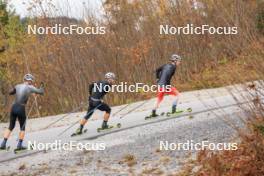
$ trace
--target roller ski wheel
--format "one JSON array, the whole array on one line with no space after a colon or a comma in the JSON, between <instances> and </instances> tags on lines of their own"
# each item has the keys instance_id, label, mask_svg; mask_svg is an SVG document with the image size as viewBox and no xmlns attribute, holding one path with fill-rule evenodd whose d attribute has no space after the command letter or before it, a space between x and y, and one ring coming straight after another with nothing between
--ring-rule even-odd
<instances>
[{"instance_id":1,"label":"roller ski wheel","mask_svg":"<svg viewBox=\"0 0 264 176\"><path fill-rule=\"evenodd\" d=\"M82 135L88 131L89 130L85 129L80 133L76 132L72 134L71 133L71 137L78 136Z\"/></svg>"},{"instance_id":2,"label":"roller ski wheel","mask_svg":"<svg viewBox=\"0 0 264 176\"><path fill-rule=\"evenodd\" d=\"M192 112L192 108L187 108L186 112L187 111L188 112Z\"/></svg>"},{"instance_id":3,"label":"roller ski wheel","mask_svg":"<svg viewBox=\"0 0 264 176\"><path fill-rule=\"evenodd\" d=\"M195 117L191 115L190 117L189 115L189 119L193 119Z\"/></svg>"},{"instance_id":4,"label":"roller ski wheel","mask_svg":"<svg viewBox=\"0 0 264 176\"><path fill-rule=\"evenodd\" d=\"M121 123L118 123L117 126L117 128L121 128Z\"/></svg>"},{"instance_id":5,"label":"roller ski wheel","mask_svg":"<svg viewBox=\"0 0 264 176\"><path fill-rule=\"evenodd\" d=\"M10 150L10 146L8 146L4 148L0 148L0 151L9 151Z\"/></svg>"}]
</instances>

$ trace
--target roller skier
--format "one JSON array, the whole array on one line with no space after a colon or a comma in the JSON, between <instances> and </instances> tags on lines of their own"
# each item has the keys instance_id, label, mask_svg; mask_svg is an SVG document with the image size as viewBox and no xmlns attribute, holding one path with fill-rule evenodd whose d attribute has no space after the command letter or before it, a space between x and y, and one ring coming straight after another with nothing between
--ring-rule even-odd
<instances>
[{"instance_id":1,"label":"roller skier","mask_svg":"<svg viewBox=\"0 0 264 176\"><path fill-rule=\"evenodd\" d=\"M176 71L176 67L180 65L182 60L180 56L176 54L173 54L170 58L170 63L164 65L160 67L156 70L156 76L158 87L157 94L157 98L154 109L153 109L151 114L150 117L155 117L159 115L156 112L160 105L164 97L164 95L169 94L167 95L172 95L176 98L175 99L172 104L172 110L171 114L176 113L176 110L179 98L179 92L175 87L171 86L171 80Z\"/></svg>"},{"instance_id":2,"label":"roller skier","mask_svg":"<svg viewBox=\"0 0 264 176\"><path fill-rule=\"evenodd\" d=\"M26 114L26 110L25 112L27 102L30 95L34 93L43 95L44 93L44 85L42 82L39 89L34 86L33 87L34 80L34 76L30 74L26 74L24 77L24 82L21 84L16 85L9 93L9 95L15 95L15 100L12 106L10 114L10 119L9 128L5 131L3 140L0 147L1 150L5 150L7 147L7 141L11 134L15 126L17 118L18 120L20 125L19 140L18 142L16 151L28 149L22 145L25 134L26 121L27 119Z\"/></svg>"},{"instance_id":3,"label":"roller skier","mask_svg":"<svg viewBox=\"0 0 264 176\"><path fill-rule=\"evenodd\" d=\"M102 125L102 129L106 129L109 127L108 124L109 116L110 118L111 109L108 104L104 103L103 100L104 96L111 90L111 86L114 84L116 77L114 73L110 72L109 72L105 74L105 80L96 82L93 82L93 83L89 85L89 95L90 93L89 100L89 105L87 113L80 121L80 125L76 132L72 134L72 136L77 135L81 135L83 132L84 125L86 124L88 120L92 115L96 109L100 110L105 112L104 117L104 119Z\"/></svg>"}]
</instances>

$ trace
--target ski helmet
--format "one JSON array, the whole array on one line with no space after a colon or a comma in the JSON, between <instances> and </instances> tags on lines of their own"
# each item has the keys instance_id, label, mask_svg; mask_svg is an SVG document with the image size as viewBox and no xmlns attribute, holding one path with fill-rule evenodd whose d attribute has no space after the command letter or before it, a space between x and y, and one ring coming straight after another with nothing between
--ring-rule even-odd
<instances>
[{"instance_id":1,"label":"ski helmet","mask_svg":"<svg viewBox=\"0 0 264 176\"><path fill-rule=\"evenodd\" d=\"M28 73L28 75L27 73L24 77L24 80L29 81L34 81L34 76L33 75Z\"/></svg>"},{"instance_id":2,"label":"ski helmet","mask_svg":"<svg viewBox=\"0 0 264 176\"><path fill-rule=\"evenodd\" d=\"M181 61L182 59L179 55L175 54L173 54L170 59L172 61Z\"/></svg>"},{"instance_id":3,"label":"ski helmet","mask_svg":"<svg viewBox=\"0 0 264 176\"><path fill-rule=\"evenodd\" d=\"M108 79L115 79L116 77L114 73L110 72L109 72L105 74L105 78Z\"/></svg>"}]
</instances>

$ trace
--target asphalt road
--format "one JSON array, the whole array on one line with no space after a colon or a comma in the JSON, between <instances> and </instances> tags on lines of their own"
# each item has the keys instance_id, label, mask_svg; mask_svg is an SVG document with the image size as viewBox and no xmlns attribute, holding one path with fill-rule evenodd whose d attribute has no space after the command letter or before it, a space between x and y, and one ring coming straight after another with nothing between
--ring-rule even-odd
<instances>
[{"instance_id":1,"label":"asphalt road","mask_svg":"<svg viewBox=\"0 0 264 176\"><path fill-rule=\"evenodd\" d=\"M233 94L227 94L215 97L213 96L202 97L193 101L189 101L179 104L178 108L183 110L188 108L192 108L192 113L185 112L173 117L162 116L151 120L145 120L144 117L150 113L150 109L140 111L131 113L121 119L117 116L111 118L110 124L122 123L122 127L107 131L98 133L97 128L101 126L102 120L95 120L88 123L86 127L89 131L81 136L74 137L70 137L71 133L78 127L78 123L61 135L61 132L68 128L69 125L60 127L50 128L45 130L28 133L25 142L49 143L58 140L62 143L67 143L71 141L78 141L83 144L89 143L91 147L103 143L106 150L90 151L50 151L45 152L39 151L29 151L19 155L15 155L12 150L0 153L0 171L4 174L8 175L13 173L18 174L58 175L105 175L152 174L152 172L158 172L167 174L177 172L187 158L194 157L197 151L193 150L169 150L159 151L160 141L168 141L168 143L183 143L189 141L196 143L204 141L208 141L212 143L229 143L238 141L236 127L240 129L245 127L244 121L248 115L247 111L250 104L250 97L247 92L240 91ZM9 140L9 145L16 146L16 135ZM159 113L170 111L170 106L166 106L159 109ZM21 163L25 165L25 168L21 169Z\"/></svg>"}]
</instances>

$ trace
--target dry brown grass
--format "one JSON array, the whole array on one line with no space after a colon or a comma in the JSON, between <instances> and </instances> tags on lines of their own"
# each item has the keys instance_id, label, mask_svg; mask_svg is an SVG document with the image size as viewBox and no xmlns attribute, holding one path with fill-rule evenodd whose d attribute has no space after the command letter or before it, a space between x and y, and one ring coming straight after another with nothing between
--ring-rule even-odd
<instances>
[{"instance_id":1,"label":"dry brown grass","mask_svg":"<svg viewBox=\"0 0 264 176\"><path fill-rule=\"evenodd\" d=\"M174 175L183 176L187 175L202 176L263 176L264 174L264 117L258 114L258 116L254 116L254 118L249 122L247 131L239 131L240 142L237 150L228 150L220 152L216 152L202 151L197 154L197 159L192 161L185 165L181 171ZM258 112L264 112L262 109Z\"/></svg>"},{"instance_id":2,"label":"dry brown grass","mask_svg":"<svg viewBox=\"0 0 264 176\"><path fill-rule=\"evenodd\" d=\"M26 164L21 164L18 169L21 170L27 169L26 168Z\"/></svg>"},{"instance_id":3,"label":"dry brown grass","mask_svg":"<svg viewBox=\"0 0 264 176\"><path fill-rule=\"evenodd\" d=\"M0 64L5 74L1 81L1 114L6 119L13 98L7 95L8 89L20 82L23 74L29 71L37 77L37 85L41 81L45 81L47 92L44 97L38 97L39 108L34 107L30 117L37 117L39 111L42 116L71 111L75 107L86 101L88 96L87 87L89 83L102 78L104 73L111 70L117 74L119 81L125 81L129 83L142 82L149 84L155 84L154 71L158 66L167 62L170 54L176 52L183 56L184 61L181 67L177 71L177 76L172 83L181 91L217 87L233 83L237 83L254 79L261 79L252 68L251 63L263 58L263 37L256 27L256 15L261 9L261 5L254 1L202 0L206 5L205 9L195 10L185 0L176 7L172 0L164 1L157 0L149 1L135 1L121 0L115 1L109 0L104 5L106 15L104 21L92 16L86 17L87 23L67 18L40 18L33 20L29 20L29 24L36 24L42 26L47 26L57 23L67 24L74 23L84 26L93 26L97 23L107 27L107 33L102 36L92 36L86 35L80 36L70 35L66 36L62 35L58 36L48 35L40 37L23 34L16 36L15 44L0 55ZM235 25L239 27L239 34L234 36L197 35L163 36L158 35L160 24L169 24L175 26L182 26L192 22L198 26L205 23L212 24L216 26L231 26ZM149 98L155 94L142 94L122 93L108 96L106 101L112 105L121 104ZM230 75L240 74L240 79L231 78ZM29 107L32 106L33 101L29 101ZM134 28L137 24L141 29ZM35 4L36 8L41 4ZM203 12L208 15L204 17Z\"/></svg>"},{"instance_id":4,"label":"dry brown grass","mask_svg":"<svg viewBox=\"0 0 264 176\"><path fill-rule=\"evenodd\" d=\"M264 137L257 132L255 134L249 135L244 135L242 138L242 142L239 146L237 151L225 151L219 154L212 154L205 152L199 154L199 158L198 163L203 167L194 175L209 175L220 176L224 175L229 176L230 175L242 176L249 175L260 176L264 175L264 169L263 165L264 161Z\"/></svg>"},{"instance_id":5,"label":"dry brown grass","mask_svg":"<svg viewBox=\"0 0 264 176\"><path fill-rule=\"evenodd\" d=\"M164 172L159 168L147 168L143 169L143 170L141 174L144 175L162 175Z\"/></svg>"},{"instance_id":6,"label":"dry brown grass","mask_svg":"<svg viewBox=\"0 0 264 176\"><path fill-rule=\"evenodd\" d=\"M164 165L167 165L171 160L171 158L167 156L162 156L160 159L160 163Z\"/></svg>"},{"instance_id":7,"label":"dry brown grass","mask_svg":"<svg viewBox=\"0 0 264 176\"><path fill-rule=\"evenodd\" d=\"M127 156L126 154L120 162L119 160L119 164L125 164L123 163L127 164L128 167L132 167L137 164L136 157L135 156L131 154L127 154Z\"/></svg>"}]
</instances>

